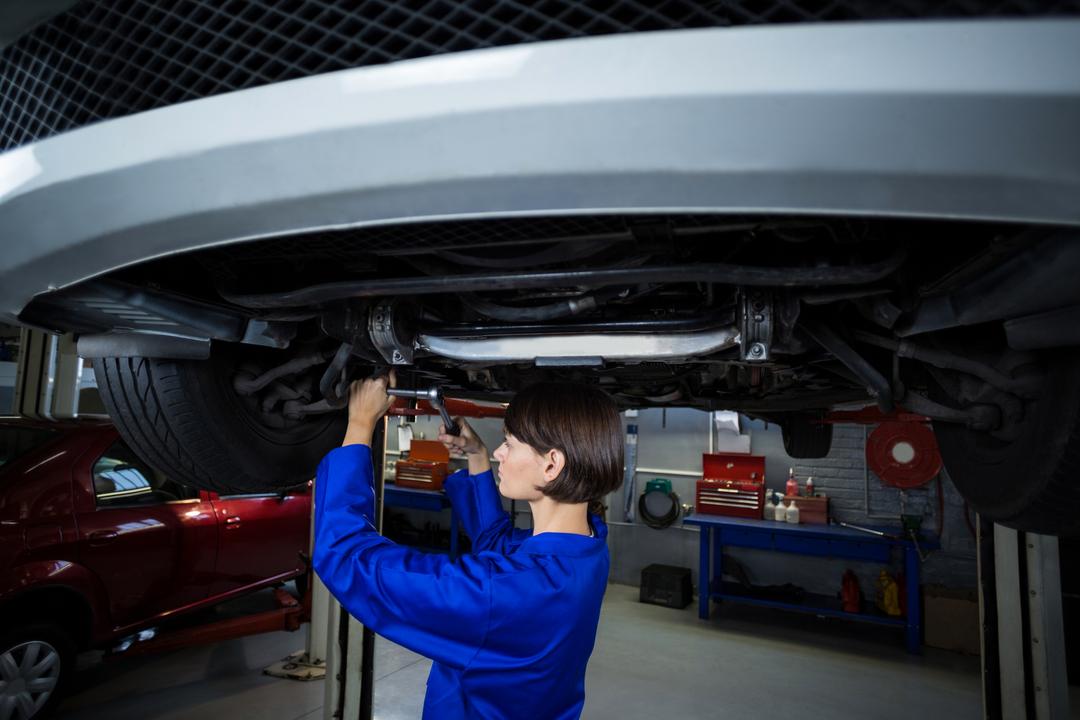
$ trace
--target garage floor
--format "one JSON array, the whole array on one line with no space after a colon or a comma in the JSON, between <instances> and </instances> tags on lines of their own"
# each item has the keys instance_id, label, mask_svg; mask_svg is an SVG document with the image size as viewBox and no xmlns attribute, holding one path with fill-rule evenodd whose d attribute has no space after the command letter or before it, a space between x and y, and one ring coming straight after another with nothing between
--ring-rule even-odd
<instances>
[{"instance_id":1,"label":"garage floor","mask_svg":"<svg viewBox=\"0 0 1080 720\"><path fill-rule=\"evenodd\" d=\"M721 714L728 717L904 719L921 717L980 718L980 691L978 658L929 649L921 658L906 655L899 632L889 629L744 607L724 607L708 624L697 620L695 605L681 611L637 603L637 588L611 584L606 595L597 645L588 669L585 718L707 718ZM160 656L114 660L92 665L79 676L74 694L61 705L59 716L73 720L244 717L290 720L322 718L323 683L286 681L262 675L262 668L304 646L303 631L257 636ZM380 638L376 656L376 717L385 720L419 718L429 661Z\"/></svg>"}]
</instances>

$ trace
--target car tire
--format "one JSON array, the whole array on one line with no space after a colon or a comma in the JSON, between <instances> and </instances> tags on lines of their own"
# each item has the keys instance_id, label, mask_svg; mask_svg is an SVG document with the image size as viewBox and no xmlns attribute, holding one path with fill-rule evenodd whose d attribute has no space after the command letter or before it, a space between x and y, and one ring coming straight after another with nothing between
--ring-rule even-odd
<instances>
[{"instance_id":1,"label":"car tire","mask_svg":"<svg viewBox=\"0 0 1080 720\"><path fill-rule=\"evenodd\" d=\"M1072 535L1080 533L1080 352L1057 352L1049 362L1039 398L1028 406L1020 437L1008 443L996 440L987 433L972 430L956 423L934 422L933 426L945 468L960 493L977 513L994 522L1020 530L1052 535Z\"/></svg>"},{"instance_id":2,"label":"car tire","mask_svg":"<svg viewBox=\"0 0 1080 720\"><path fill-rule=\"evenodd\" d=\"M814 459L826 457L831 449L833 433L833 428L832 424L821 422L823 414L805 413L800 413L787 416L782 422L782 430L783 442L786 453L792 458L801 459Z\"/></svg>"},{"instance_id":3,"label":"car tire","mask_svg":"<svg viewBox=\"0 0 1080 720\"><path fill-rule=\"evenodd\" d=\"M287 427L267 427L230 387L243 350L223 344L215 347L208 361L174 360L138 357L96 359L95 372L103 403L121 435L144 460L180 482L223 494L285 490L311 480L322 457L342 441L348 416L343 412L312 416Z\"/></svg>"},{"instance_id":4,"label":"car tire","mask_svg":"<svg viewBox=\"0 0 1080 720\"><path fill-rule=\"evenodd\" d=\"M29 624L24 627L4 633L0 639L0 668L17 668L16 677L8 677L9 670L3 670L3 688L0 692L0 703L11 697L17 698L14 717L23 720L42 720L52 714L66 689L72 675L75 661L75 646L69 635L58 625L43 622ZM33 653L30 669L25 671L22 666L27 653ZM51 683L51 687L45 689L38 685L36 692L32 683ZM33 709L20 714L20 707Z\"/></svg>"}]
</instances>

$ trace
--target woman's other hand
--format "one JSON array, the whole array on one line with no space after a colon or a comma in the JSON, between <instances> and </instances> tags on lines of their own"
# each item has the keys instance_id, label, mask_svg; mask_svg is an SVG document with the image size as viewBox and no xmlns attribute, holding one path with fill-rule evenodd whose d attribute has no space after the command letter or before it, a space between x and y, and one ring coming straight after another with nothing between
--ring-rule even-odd
<instances>
[{"instance_id":1,"label":"woman's other hand","mask_svg":"<svg viewBox=\"0 0 1080 720\"><path fill-rule=\"evenodd\" d=\"M460 429L460 434L456 436L447 434L445 425L440 423L438 439L453 453L462 453L466 455L468 462L469 474L474 476L491 469L488 450L470 425L459 417L454 419Z\"/></svg>"},{"instance_id":2,"label":"woman's other hand","mask_svg":"<svg viewBox=\"0 0 1080 720\"><path fill-rule=\"evenodd\" d=\"M456 452L468 455L483 454L486 458L488 451L469 424L459 417L454 419L460 429L460 434L456 436L447 434L445 425L440 422L438 440L444 444L452 453Z\"/></svg>"}]
</instances>

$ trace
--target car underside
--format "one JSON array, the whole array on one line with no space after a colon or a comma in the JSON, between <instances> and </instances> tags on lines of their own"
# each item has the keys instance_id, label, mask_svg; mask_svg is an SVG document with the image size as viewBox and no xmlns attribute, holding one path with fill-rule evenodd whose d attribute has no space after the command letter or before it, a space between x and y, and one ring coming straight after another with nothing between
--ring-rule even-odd
<instances>
[{"instance_id":1,"label":"car underside","mask_svg":"<svg viewBox=\"0 0 1080 720\"><path fill-rule=\"evenodd\" d=\"M885 414L900 409L927 416L948 434L1001 448L1021 444L1047 403L1044 395L1075 356L1063 347L1075 342L1080 251L1067 230L1001 224L843 218L622 214L420 223L285 237L219 247L145 263L36 299L21 316L26 323L79 334L81 355L97 358L106 385L119 391L105 400L116 416L133 403L124 378L132 359L149 357L210 366L246 423L284 442L301 438L343 414L346 381L395 367L403 387L439 386L452 397L509 401L518 389L540 380L568 380L599 385L626 407L675 406L736 410L783 425L787 449L793 456L819 457L828 453L831 431L821 421L828 410L876 404Z\"/></svg>"},{"instance_id":2,"label":"car underside","mask_svg":"<svg viewBox=\"0 0 1080 720\"><path fill-rule=\"evenodd\" d=\"M16 240L0 258L0 316L30 326L77 335L80 356L93 359L105 405L128 443L148 462L193 485L214 490L283 488L309 479L320 457L341 440L347 382L394 367L405 388L439 387L451 397L505 401L532 382L551 379L598 384L626 408L678 406L738 411L779 424L791 457L821 457L830 451L832 410L870 405L930 418L950 477L974 508L992 520L1045 533L1080 531L1079 225L1080 24L1077 3L842 3L412 2L185 3L83 1L0 49L0 79L9 80L0 120L0 227Z\"/></svg>"}]
</instances>

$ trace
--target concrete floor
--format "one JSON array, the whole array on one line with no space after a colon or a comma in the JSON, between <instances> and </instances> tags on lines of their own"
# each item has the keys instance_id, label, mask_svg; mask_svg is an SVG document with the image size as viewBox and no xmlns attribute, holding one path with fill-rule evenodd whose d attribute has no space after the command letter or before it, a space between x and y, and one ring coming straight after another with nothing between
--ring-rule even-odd
<instances>
[{"instance_id":1,"label":"concrete floor","mask_svg":"<svg viewBox=\"0 0 1080 720\"><path fill-rule=\"evenodd\" d=\"M681 611L637 603L637 588L611 584L606 595L596 647L588 669L585 717L653 720L659 718L754 717L785 719L842 718L909 719L921 717L981 718L978 658L929 649L923 657L906 655L899 632L892 629L746 607L725 607L706 623L696 619L696 605ZM323 681L302 683L263 676L262 668L304 646L304 631L262 635L159 656L115 659L102 663L83 657L90 666L79 675L72 695L60 705L58 716L75 720L170 719L229 717L257 717L269 720L314 720L322 717ZM376 717L382 720L419 718L430 661L380 638L376 655Z\"/></svg>"}]
</instances>

